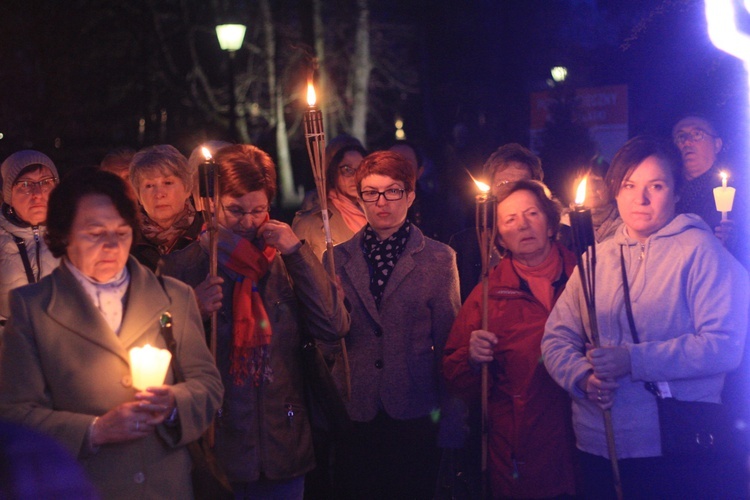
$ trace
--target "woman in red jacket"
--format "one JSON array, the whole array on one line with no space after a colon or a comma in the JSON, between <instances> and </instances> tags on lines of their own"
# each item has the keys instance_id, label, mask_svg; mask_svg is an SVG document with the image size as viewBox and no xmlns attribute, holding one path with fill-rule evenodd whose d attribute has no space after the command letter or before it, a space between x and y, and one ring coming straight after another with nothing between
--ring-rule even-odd
<instances>
[{"instance_id":1,"label":"woman in red jacket","mask_svg":"<svg viewBox=\"0 0 750 500\"><path fill-rule=\"evenodd\" d=\"M492 498L533 498L575 494L574 463L574 444L568 395L550 378L541 359L540 343L547 317L575 266L575 255L554 241L560 221L560 205L549 197L545 185L536 181L520 181L502 187L498 195L497 220L499 242L509 253L489 275L489 330L481 330L481 285L477 286L466 300L454 324L446 346L443 368L450 389L471 403L479 399L481 364L489 363L490 386L488 402L489 425L488 466Z\"/></svg>"}]
</instances>

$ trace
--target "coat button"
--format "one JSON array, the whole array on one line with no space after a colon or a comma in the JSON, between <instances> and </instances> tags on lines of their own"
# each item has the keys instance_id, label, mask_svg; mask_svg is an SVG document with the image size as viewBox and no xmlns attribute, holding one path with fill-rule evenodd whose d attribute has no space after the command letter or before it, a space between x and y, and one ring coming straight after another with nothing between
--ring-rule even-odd
<instances>
[{"instance_id":1,"label":"coat button","mask_svg":"<svg viewBox=\"0 0 750 500\"><path fill-rule=\"evenodd\" d=\"M381 327L377 327L374 332L375 336L377 337L381 337L383 336L383 332Z\"/></svg>"},{"instance_id":2,"label":"coat button","mask_svg":"<svg viewBox=\"0 0 750 500\"><path fill-rule=\"evenodd\" d=\"M124 387L128 388L132 386L132 379L130 375L126 375L121 378L121 383Z\"/></svg>"},{"instance_id":3,"label":"coat button","mask_svg":"<svg viewBox=\"0 0 750 500\"><path fill-rule=\"evenodd\" d=\"M145 480L145 475L143 472L139 472L135 474L134 474L133 478L134 482L138 484L142 484Z\"/></svg>"},{"instance_id":4,"label":"coat button","mask_svg":"<svg viewBox=\"0 0 750 500\"><path fill-rule=\"evenodd\" d=\"M383 367L383 361L381 360L376 360L374 366L378 369L382 369Z\"/></svg>"}]
</instances>

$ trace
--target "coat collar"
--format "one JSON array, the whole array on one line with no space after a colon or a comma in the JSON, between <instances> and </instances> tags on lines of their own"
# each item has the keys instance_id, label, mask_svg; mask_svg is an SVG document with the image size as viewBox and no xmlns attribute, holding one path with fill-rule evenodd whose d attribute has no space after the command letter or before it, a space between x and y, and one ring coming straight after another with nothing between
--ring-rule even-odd
<instances>
[{"instance_id":1,"label":"coat collar","mask_svg":"<svg viewBox=\"0 0 750 500\"><path fill-rule=\"evenodd\" d=\"M353 285L357 294L372 318L379 322L379 313L369 288L370 284L369 270L361 248L364 228L359 231L347 242L341 245L348 256L342 266ZM402 283L416 267L415 256L425 248L425 238L419 229L412 224L409 238L404 251L400 257L386 286L381 304L385 304L396 291Z\"/></svg>"},{"instance_id":2,"label":"coat collar","mask_svg":"<svg viewBox=\"0 0 750 500\"><path fill-rule=\"evenodd\" d=\"M159 321L160 315L169 308L171 302L154 275L130 256L127 264L131 279L128 291L119 337L108 325L76 279L64 263L51 273L52 290L47 312L50 317L71 331L112 352L129 362L128 350L137 344L142 336L149 331L159 331L152 328L154 323Z\"/></svg>"},{"instance_id":3,"label":"coat collar","mask_svg":"<svg viewBox=\"0 0 750 500\"><path fill-rule=\"evenodd\" d=\"M531 294L528 284L521 278L513 266L512 257L509 256L502 259L498 265L490 271L489 279L490 285L490 296L496 298L500 298L508 295L520 295ZM558 242L553 242L552 251L556 251L560 253L563 261L563 270L560 279L554 283L556 291L555 298L559 295L568 279L572 274L577 264L576 255Z\"/></svg>"}]
</instances>

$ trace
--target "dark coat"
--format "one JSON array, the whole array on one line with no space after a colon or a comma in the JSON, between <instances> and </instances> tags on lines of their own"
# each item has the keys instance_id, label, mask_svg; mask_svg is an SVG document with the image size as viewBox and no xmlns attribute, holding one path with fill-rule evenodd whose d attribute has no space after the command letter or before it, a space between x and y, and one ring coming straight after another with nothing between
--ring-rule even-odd
<instances>
[{"instance_id":1,"label":"dark coat","mask_svg":"<svg viewBox=\"0 0 750 500\"><path fill-rule=\"evenodd\" d=\"M219 406L222 389L220 378L203 338L200 316L192 289L175 280L165 279L167 295L155 276L131 257L128 261L130 284L121 329L116 335L65 264L36 284L11 291L11 315L0 352L0 416L52 435L78 457L87 473L105 498L192 498L192 489L189 478L191 460L185 444L196 439L205 431ZM137 391L132 385L128 349L147 344L166 349L158 321L166 310L172 313L178 357L187 381L173 386L180 420L179 431L158 425L156 432L144 438L122 443L102 445L94 455L87 454L86 433L93 419L122 403L133 401ZM164 383L174 384L171 370Z\"/></svg>"},{"instance_id":2,"label":"dark coat","mask_svg":"<svg viewBox=\"0 0 750 500\"><path fill-rule=\"evenodd\" d=\"M277 255L267 275L258 282L258 289L269 317L273 334L270 346L270 363L274 379L257 387L250 381L238 386L229 372L232 334L232 297L235 283L220 265L219 274L223 279L223 304L218 316L218 364L225 387L224 401L216 431L216 453L232 482L254 482L263 476L273 480L289 479L310 471L315 466L309 420L304 396L301 360L301 337L305 327L314 338L334 341L344 335L349 326L349 317L337 290L308 245L303 244L298 251L286 256ZM176 277L194 287L204 281L209 272L209 258L197 242L166 257L160 266L160 273Z\"/></svg>"},{"instance_id":3,"label":"dark coat","mask_svg":"<svg viewBox=\"0 0 750 500\"><path fill-rule=\"evenodd\" d=\"M134 235L134 241L130 252L139 262L153 271L155 271L162 256L157 246L145 239L141 232L137 231ZM203 226L203 217L202 212L196 211L193 222L177 240L171 248L170 253L184 248L196 241L200 234Z\"/></svg>"}]
</instances>

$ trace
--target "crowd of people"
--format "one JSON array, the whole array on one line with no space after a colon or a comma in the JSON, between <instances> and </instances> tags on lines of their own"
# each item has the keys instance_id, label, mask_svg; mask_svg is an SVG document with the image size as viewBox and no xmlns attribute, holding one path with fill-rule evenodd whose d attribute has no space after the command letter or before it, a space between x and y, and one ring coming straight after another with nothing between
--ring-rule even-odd
<instances>
[{"instance_id":1,"label":"crowd of people","mask_svg":"<svg viewBox=\"0 0 750 500\"><path fill-rule=\"evenodd\" d=\"M734 215L723 221L712 203L723 143L715 127L704 117L686 116L675 125L671 139L637 136L625 143L609 164L596 157L583 169L597 257L590 283L570 229L570 212L546 186L540 158L520 144L504 144L487 159L482 171L496 205L495 239L482 255L474 227L449 236L439 222L438 198L425 181L421 149L405 141L372 153L350 135L333 138L325 151L326 200L311 192L290 224L270 217L278 185L272 158L255 145L208 142L218 174L215 199L200 196L198 147L188 158L170 144L112 151L97 168L79 168L61 177L51 158L35 150L18 151L2 162L2 206L0 212L0 416L20 437L0 440L0 496L32 491L38 474L21 466L55 460L50 470L68 471L58 490L92 498L192 498L190 444L206 434L236 499L615 498L620 488L625 498L749 498L750 439L743 435L750 412L743 404L746 337L750 296L746 232ZM657 397L690 402L723 403L738 435L734 452L675 456L664 449ZM305 363L310 341L319 348L347 421L318 426ZM172 350L173 359L162 384L135 388L128 350L147 345ZM3 466L22 438L34 444L14 468ZM327 248L324 222L329 222L333 248ZM596 290L595 318L586 295ZM52 480L38 489L46 494L58 484ZM166 317L175 342L165 333Z\"/></svg>"}]
</instances>

